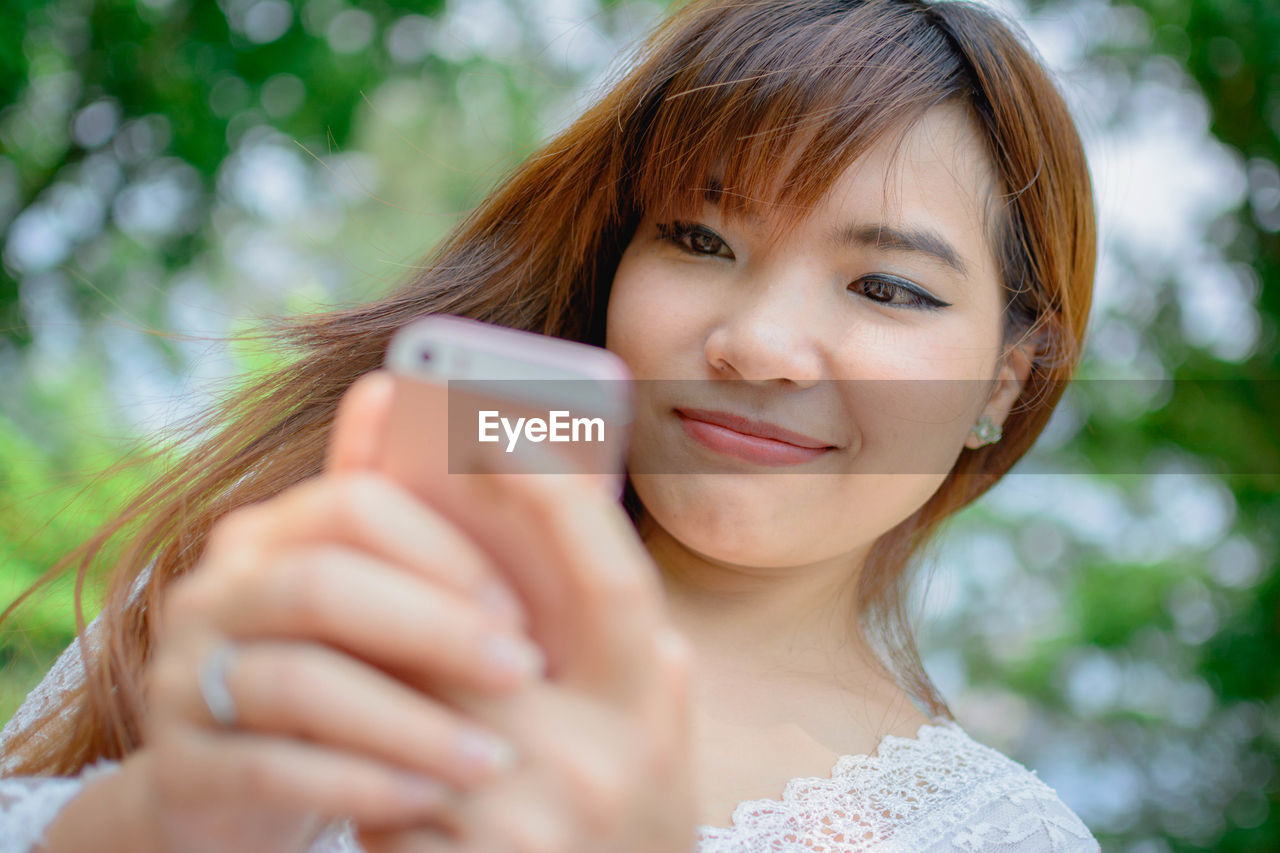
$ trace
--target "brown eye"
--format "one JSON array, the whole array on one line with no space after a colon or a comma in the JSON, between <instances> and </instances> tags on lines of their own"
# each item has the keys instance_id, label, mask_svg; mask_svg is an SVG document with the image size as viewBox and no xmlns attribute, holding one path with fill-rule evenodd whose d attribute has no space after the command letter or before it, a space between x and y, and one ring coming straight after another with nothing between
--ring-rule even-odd
<instances>
[{"instance_id":1,"label":"brown eye","mask_svg":"<svg viewBox=\"0 0 1280 853\"><path fill-rule=\"evenodd\" d=\"M722 242L719 238L705 232L699 231L695 231L689 234L690 245L693 250L705 254L713 254L717 253Z\"/></svg>"},{"instance_id":2,"label":"brown eye","mask_svg":"<svg viewBox=\"0 0 1280 853\"><path fill-rule=\"evenodd\" d=\"M895 295L899 289L882 280L872 279L864 283L863 288L864 294L874 301L889 303L893 301Z\"/></svg>"},{"instance_id":3,"label":"brown eye","mask_svg":"<svg viewBox=\"0 0 1280 853\"><path fill-rule=\"evenodd\" d=\"M903 280L881 276L868 276L850 284L849 289L876 303L897 308L932 310L949 307L950 303L943 302Z\"/></svg>"},{"instance_id":4,"label":"brown eye","mask_svg":"<svg viewBox=\"0 0 1280 853\"><path fill-rule=\"evenodd\" d=\"M703 226L677 221L672 223L661 223L656 226L662 239L675 245L691 254L705 256L734 257L722 238Z\"/></svg>"}]
</instances>

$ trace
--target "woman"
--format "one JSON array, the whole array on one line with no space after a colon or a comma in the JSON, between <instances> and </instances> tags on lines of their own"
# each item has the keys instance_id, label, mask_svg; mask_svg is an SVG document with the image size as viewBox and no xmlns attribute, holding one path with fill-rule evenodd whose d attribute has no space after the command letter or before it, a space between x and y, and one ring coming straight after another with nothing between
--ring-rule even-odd
<instances>
[{"instance_id":1,"label":"woman","mask_svg":"<svg viewBox=\"0 0 1280 853\"><path fill-rule=\"evenodd\" d=\"M924 674L902 610L910 561L945 519L988 489L1026 452L1045 424L1077 359L1089 308L1095 253L1091 190L1081 146L1062 99L1024 45L990 14L967 4L884 0L708 0L683 6L653 37L630 74L577 122L522 166L449 237L413 282L376 304L298 321L288 332L301 357L216 413L202 447L77 556L85 567L118 535L124 547L103 614L86 640L85 668L74 648L8 728L0 818L20 851L44 835L48 850L353 849L355 835L367 850L685 850L984 850L1096 850L1088 830L1034 774L965 736ZM662 379L639 401L625 509L576 476L493 474L490 492L528 522L506 543L476 541L366 467L388 389L375 372L390 334L409 319L438 311L608 346L642 379ZM784 470L740 457L744 441L788 457ZM501 570L492 554L518 542L521 570Z\"/></svg>"}]
</instances>

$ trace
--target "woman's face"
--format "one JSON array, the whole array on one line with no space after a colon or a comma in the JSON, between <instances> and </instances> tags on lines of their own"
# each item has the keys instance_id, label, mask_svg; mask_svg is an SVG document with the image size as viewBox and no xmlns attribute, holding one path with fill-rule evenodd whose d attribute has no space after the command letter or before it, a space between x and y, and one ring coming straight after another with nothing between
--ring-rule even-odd
<instances>
[{"instance_id":1,"label":"woman's face","mask_svg":"<svg viewBox=\"0 0 1280 853\"><path fill-rule=\"evenodd\" d=\"M608 308L607 346L626 361L637 379L678 382L640 382L630 461L634 486L651 520L687 548L706 558L731 564L776 567L854 558L933 495L966 444L977 444L968 431L985 412L1001 424L1027 370L1023 353L1002 362L1003 297L983 213L995 190L981 139L959 108L937 107L901 140L887 139L850 168L799 225L771 241L771 220L727 219L712 202L695 211L651 211L643 218L618 267ZM761 421L801 434L786 442L741 436L741 430L760 432Z\"/></svg>"}]
</instances>

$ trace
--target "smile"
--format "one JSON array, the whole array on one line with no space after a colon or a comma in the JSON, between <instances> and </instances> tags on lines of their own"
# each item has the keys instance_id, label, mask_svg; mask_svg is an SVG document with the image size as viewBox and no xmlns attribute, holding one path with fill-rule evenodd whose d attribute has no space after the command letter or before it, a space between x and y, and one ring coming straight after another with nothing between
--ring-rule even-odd
<instances>
[{"instance_id":1,"label":"smile","mask_svg":"<svg viewBox=\"0 0 1280 853\"><path fill-rule=\"evenodd\" d=\"M751 420L728 413L694 409L677 409L676 413L687 436L711 450L746 461L768 466L783 466L800 464L819 457L834 448L810 437L784 429L775 425Z\"/></svg>"}]
</instances>

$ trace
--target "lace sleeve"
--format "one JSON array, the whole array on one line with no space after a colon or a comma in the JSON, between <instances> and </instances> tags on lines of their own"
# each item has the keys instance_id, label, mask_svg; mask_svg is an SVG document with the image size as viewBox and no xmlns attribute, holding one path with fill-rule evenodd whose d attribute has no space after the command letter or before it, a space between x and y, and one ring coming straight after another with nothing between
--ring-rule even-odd
<instances>
[{"instance_id":1,"label":"lace sleeve","mask_svg":"<svg viewBox=\"0 0 1280 853\"><path fill-rule=\"evenodd\" d=\"M14 715L0 731L0 778L12 771L13 761L9 754L8 746L15 737L25 731L52 708L66 692L79 686L84 680L84 668L78 637L60 655L53 666L41 681L27 696ZM84 632L91 642L99 623L96 617Z\"/></svg>"},{"instance_id":2,"label":"lace sleeve","mask_svg":"<svg viewBox=\"0 0 1280 853\"><path fill-rule=\"evenodd\" d=\"M80 775L72 777L9 777L15 763L7 748L14 738L27 730L57 704L65 693L78 687L84 680L84 665L78 637L61 654L44 678L27 696L15 714L0 731L0 853L31 853L42 840L47 829L66 805L94 778L115 771L119 766L117 762L104 761L85 769ZM339 821L327 826L315 840L308 853L363 853L350 823ZM99 629L99 616L86 627L85 636L91 652ZM137 595L150 570L149 565L130 594Z\"/></svg>"},{"instance_id":3,"label":"lace sleeve","mask_svg":"<svg viewBox=\"0 0 1280 853\"><path fill-rule=\"evenodd\" d=\"M928 853L1058 853L1099 853L1099 844L1079 817L1065 805L1048 786L1026 788L986 804L970 817L951 835L928 849Z\"/></svg>"},{"instance_id":4,"label":"lace sleeve","mask_svg":"<svg viewBox=\"0 0 1280 853\"><path fill-rule=\"evenodd\" d=\"M89 781L118 769L118 763L105 761L90 767L76 777L20 777L0 778L0 853L31 853L43 839L45 832L65 805L79 793Z\"/></svg>"},{"instance_id":5,"label":"lace sleeve","mask_svg":"<svg viewBox=\"0 0 1280 853\"><path fill-rule=\"evenodd\" d=\"M39 684L30 692L16 712L0 732L0 778L11 772L14 763L9 754L9 745L14 737L25 731L57 704L68 691L78 688L84 681L85 669L80 640L79 636L65 649ZM129 602L134 602L141 596L151 576L153 564L147 564L134 580L129 593ZM88 625L83 633L91 655L95 652L102 617L99 613Z\"/></svg>"},{"instance_id":6,"label":"lace sleeve","mask_svg":"<svg viewBox=\"0 0 1280 853\"><path fill-rule=\"evenodd\" d=\"M1099 845L1080 818L1033 772L995 750L971 739L956 722L922 726L914 739L886 735L875 755L841 756L829 777L800 778L788 782L780 800L748 800L735 807L730 828L700 826L698 853L770 853L781 850L821 850L830 853L1030 853L1099 853Z\"/></svg>"},{"instance_id":7,"label":"lace sleeve","mask_svg":"<svg viewBox=\"0 0 1280 853\"><path fill-rule=\"evenodd\" d=\"M90 778L115 769L116 763L104 762L75 777L5 777L13 770L14 760L9 751L9 745L15 737L24 732L56 705L64 693L83 682L84 672L78 637L62 653L42 680L30 693L0 733L0 853L29 853L42 839L45 831L64 806L79 793ZM90 637L97 625L96 619L85 632Z\"/></svg>"}]
</instances>

